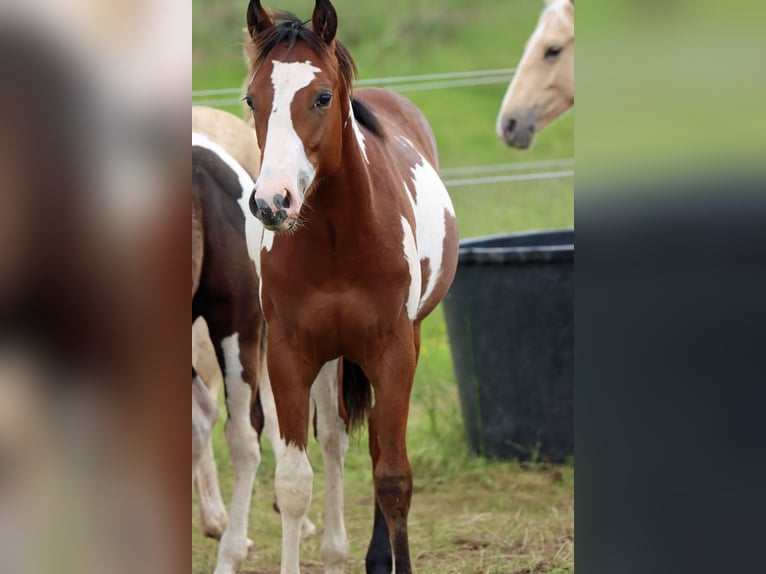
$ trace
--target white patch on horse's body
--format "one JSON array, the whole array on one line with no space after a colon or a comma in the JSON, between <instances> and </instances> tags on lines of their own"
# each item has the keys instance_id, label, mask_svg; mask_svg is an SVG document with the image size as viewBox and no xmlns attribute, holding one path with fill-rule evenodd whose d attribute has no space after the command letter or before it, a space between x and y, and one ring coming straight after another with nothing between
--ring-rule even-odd
<instances>
[{"instance_id":1,"label":"white patch on horse's body","mask_svg":"<svg viewBox=\"0 0 766 574\"><path fill-rule=\"evenodd\" d=\"M404 256L408 264L410 276L410 283L408 296L406 306L408 317L412 320L416 319L422 287L422 273L419 261L418 245L416 243L412 229L407 219L403 215L401 218L403 230L403 244ZM410 190L407 190L407 194L411 198Z\"/></svg>"},{"instance_id":2,"label":"white patch on horse's body","mask_svg":"<svg viewBox=\"0 0 766 574\"><path fill-rule=\"evenodd\" d=\"M440 276L446 232L445 211L454 217L455 213L451 200L442 180L432 165L417 149L411 140L400 134L397 138L404 146L411 148L418 156L418 161L411 167L414 194L405 181L404 188L415 215L418 260L429 260L430 271L426 287L421 297L418 291L419 303L414 315L408 310L410 317L414 318L431 295Z\"/></svg>"},{"instance_id":3,"label":"white patch on horse's body","mask_svg":"<svg viewBox=\"0 0 766 574\"><path fill-rule=\"evenodd\" d=\"M293 124L291 112L291 104L297 92L311 83L320 69L308 61L286 63L273 60L273 68L271 77L274 93L271 113L268 123L268 129L260 175L256 183L256 188L269 181L290 181L302 199L309 186L314 180L315 168L306 155L303 142L297 133Z\"/></svg>"},{"instance_id":4,"label":"white patch on horse's body","mask_svg":"<svg viewBox=\"0 0 766 574\"><path fill-rule=\"evenodd\" d=\"M257 435L251 423L250 415L252 396L252 387L242 379L243 370L237 333L223 339L221 345L223 351L226 393L226 401L229 415L225 427L225 433L235 474L235 481L229 514L229 522L220 543L215 574L234 574L246 558L248 549L247 528L254 478L261 459L260 448Z\"/></svg>"},{"instance_id":5,"label":"white patch on horse's body","mask_svg":"<svg viewBox=\"0 0 766 574\"><path fill-rule=\"evenodd\" d=\"M450 197L439 175L427 159L419 153L420 161L412 167L412 174L415 194L415 198L406 183L404 185L405 191L414 211L416 224L417 251L419 260L429 260L430 271L427 284L420 298L416 316L433 291L440 275L446 234L445 211L454 217L455 213ZM400 136L402 141L415 149L411 141L404 136Z\"/></svg>"},{"instance_id":6,"label":"white patch on horse's body","mask_svg":"<svg viewBox=\"0 0 766 574\"><path fill-rule=\"evenodd\" d=\"M328 362L323 366L311 388L311 395L316 407L316 433L323 457L325 473L325 497L326 501L325 528L321 549L326 574L342 574L348 557L348 541L344 522L343 477L344 460L349 441L345 423L338 413L338 359Z\"/></svg>"},{"instance_id":7,"label":"white patch on horse's body","mask_svg":"<svg viewBox=\"0 0 766 574\"><path fill-rule=\"evenodd\" d=\"M261 306L263 302L262 295L263 283L261 280L261 254L262 250L270 251L272 249L275 236L274 232L266 229L259 220L250 214L246 199L242 198L239 201L240 207L244 214L245 218L245 236L248 254L254 264L257 278L259 283L259 290L258 295Z\"/></svg>"},{"instance_id":8,"label":"white patch on horse's body","mask_svg":"<svg viewBox=\"0 0 766 574\"><path fill-rule=\"evenodd\" d=\"M264 230L262 245L262 249L269 251L272 249L275 235L275 232L270 230Z\"/></svg>"},{"instance_id":9,"label":"white patch on horse's body","mask_svg":"<svg viewBox=\"0 0 766 574\"><path fill-rule=\"evenodd\" d=\"M353 108L350 108L349 116L349 120L351 123L353 131L365 161L369 166L370 162L366 150L365 137L360 128L358 123L353 115Z\"/></svg>"},{"instance_id":10,"label":"white patch on horse's body","mask_svg":"<svg viewBox=\"0 0 766 574\"><path fill-rule=\"evenodd\" d=\"M397 137L401 142L407 146L408 146L413 149L415 149L415 147L413 143L406 137L401 135Z\"/></svg>"},{"instance_id":11,"label":"white patch on horse's body","mask_svg":"<svg viewBox=\"0 0 766 574\"><path fill-rule=\"evenodd\" d=\"M291 443L284 447L277 459L275 478L275 487L282 520L282 539L281 574L300 574L299 555L302 524L311 501L312 491L313 472L305 450Z\"/></svg>"},{"instance_id":12,"label":"white patch on horse's body","mask_svg":"<svg viewBox=\"0 0 766 574\"><path fill-rule=\"evenodd\" d=\"M215 153L237 176L242 192L238 200L239 205L245 219L245 234L248 253L255 266L256 274L259 280L259 301L262 301L261 296L262 285L260 267L260 255L261 249L269 250L273 247L274 233L265 229L260 221L251 215L248 204L250 193L253 189L255 184L251 177L247 172L226 150L203 134L192 133L192 146L202 147Z\"/></svg>"},{"instance_id":13,"label":"white patch on horse's body","mask_svg":"<svg viewBox=\"0 0 766 574\"><path fill-rule=\"evenodd\" d=\"M254 181L242 165L221 146L211 140L205 135L197 133L192 133L192 146L202 147L214 153L234 172L238 179L242 191L240 198L248 196L254 185Z\"/></svg>"}]
</instances>

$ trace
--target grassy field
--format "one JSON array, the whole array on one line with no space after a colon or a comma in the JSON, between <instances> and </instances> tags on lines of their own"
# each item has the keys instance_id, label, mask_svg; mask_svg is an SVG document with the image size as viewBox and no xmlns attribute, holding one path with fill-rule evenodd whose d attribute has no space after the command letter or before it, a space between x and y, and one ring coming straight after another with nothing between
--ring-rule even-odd
<instances>
[{"instance_id":1,"label":"grassy field","mask_svg":"<svg viewBox=\"0 0 766 574\"><path fill-rule=\"evenodd\" d=\"M422 353L414 387L407 443L415 477L415 492L410 518L411 548L415 570L420 574L572 572L574 551L573 466L479 460L467 451L443 316L439 308L423 325ZM339 37L349 48L364 78L515 67L543 5L539 0L345 0L334 1L339 14ZM494 134L494 124L505 84L406 93L424 112L436 134L443 168L573 157L573 112L564 116L539 135L533 150L522 152L503 147ZM573 179L565 178L451 188L462 237L573 226ZM193 0L194 90L239 87L245 74L240 45L246 1ZM364 572L363 559L371 532L373 490L365 433L353 436L346 469L346 520L351 546L350 573ZM274 459L268 445L264 442L264 458L256 483L250 533L257 546L243 572L279 572L280 517L272 511ZM194 573L213 571L217 543L199 536L195 502L192 545ZM309 446L315 470L314 496L309 514L321 533L324 497L322 467L316 443ZM231 493L231 473L221 427L217 429L214 438L225 500ZM320 572L320 540L316 536L304 543L302 555L305 571ZM275 5L309 19L312 1L284 0Z\"/></svg>"}]
</instances>

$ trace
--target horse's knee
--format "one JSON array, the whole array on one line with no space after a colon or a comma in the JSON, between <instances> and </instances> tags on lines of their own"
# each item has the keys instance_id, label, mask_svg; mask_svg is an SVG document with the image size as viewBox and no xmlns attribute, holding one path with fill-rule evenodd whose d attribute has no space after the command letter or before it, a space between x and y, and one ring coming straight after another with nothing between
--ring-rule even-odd
<instances>
[{"instance_id":1,"label":"horse's knee","mask_svg":"<svg viewBox=\"0 0 766 574\"><path fill-rule=\"evenodd\" d=\"M349 439L343 420L336 416L334 421L320 418L317 422L317 437L323 457L327 460L343 460L347 452L349 444Z\"/></svg>"},{"instance_id":2,"label":"horse's knee","mask_svg":"<svg viewBox=\"0 0 766 574\"><path fill-rule=\"evenodd\" d=\"M229 419L226 423L224 431L229 448L230 454L235 471L242 469L246 469L250 472L255 472L261 461L261 453L257 435L251 425L239 423Z\"/></svg>"},{"instance_id":3,"label":"horse's knee","mask_svg":"<svg viewBox=\"0 0 766 574\"><path fill-rule=\"evenodd\" d=\"M277 462L275 477L275 486L280 512L294 518L302 517L306 514L311 500L312 490L313 472L307 456L305 450L290 444L283 449Z\"/></svg>"}]
</instances>

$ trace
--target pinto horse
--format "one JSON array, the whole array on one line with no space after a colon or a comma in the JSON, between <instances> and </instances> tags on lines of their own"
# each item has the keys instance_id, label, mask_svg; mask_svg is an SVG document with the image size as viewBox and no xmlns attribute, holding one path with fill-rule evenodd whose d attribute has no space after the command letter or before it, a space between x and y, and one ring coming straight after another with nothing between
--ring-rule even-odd
<instances>
[{"instance_id":1,"label":"pinto horse","mask_svg":"<svg viewBox=\"0 0 766 574\"><path fill-rule=\"evenodd\" d=\"M200 374L192 368L192 403L193 475L198 491L203 533L220 540L216 573L234 573L244 560L251 542L246 538L253 480L260 461L259 435L265 431L276 452L280 445L275 410L267 379L261 376L263 319L258 302L258 280L247 252L244 217L238 201L252 189L260 155L252 129L238 118L225 112L208 108L193 107L192 115L192 322L201 317L206 321L218 364L223 371L228 415L225 432L234 469L235 481L228 520L221 501L212 449L209 438L218 413L215 401L199 376L203 371L215 376L215 367L208 364ZM313 532L314 526L306 517L302 525L304 535Z\"/></svg>"},{"instance_id":2,"label":"pinto horse","mask_svg":"<svg viewBox=\"0 0 766 574\"><path fill-rule=\"evenodd\" d=\"M496 124L496 133L508 146L525 149L531 146L535 134L574 105L574 0L546 0L546 7L541 15L536 29L528 41L523 55L503 100Z\"/></svg>"},{"instance_id":3,"label":"pinto horse","mask_svg":"<svg viewBox=\"0 0 766 574\"><path fill-rule=\"evenodd\" d=\"M341 408L327 419L345 427L369 417L369 444L375 487L375 519L365 567L369 573L411 573L407 524L412 492L412 471L407 457L406 434L410 395L419 351L421 322L442 300L455 274L458 254L458 237L453 206L439 175L435 138L423 115L404 97L383 89L351 89L357 69L347 49L336 38L337 14L329 0L316 0L310 28L289 12L272 16L257 0L251 0L246 13L253 63L245 101L251 106L262 160L260 174L243 209L250 209L246 223L247 246L260 279L260 298L267 325L267 363L284 447L277 459L275 484L282 515L281 574L299 574L299 526L310 504L313 472L306 454L311 387L318 373L340 374ZM326 573L342 572L347 556L347 543L341 515L333 545L322 547ZM342 493L342 475L327 476L328 487Z\"/></svg>"}]
</instances>

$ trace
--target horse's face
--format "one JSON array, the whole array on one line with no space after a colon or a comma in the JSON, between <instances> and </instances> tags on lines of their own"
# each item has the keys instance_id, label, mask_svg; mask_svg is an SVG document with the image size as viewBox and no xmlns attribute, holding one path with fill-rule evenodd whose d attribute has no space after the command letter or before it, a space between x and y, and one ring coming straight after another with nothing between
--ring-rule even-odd
<instances>
[{"instance_id":1,"label":"horse's face","mask_svg":"<svg viewBox=\"0 0 766 574\"><path fill-rule=\"evenodd\" d=\"M505 95L496 124L497 135L509 146L524 149L531 145L535 134L571 107L574 101L574 0L547 0L547 5L540 18L537 28L528 41L515 75Z\"/></svg>"},{"instance_id":2,"label":"horse's face","mask_svg":"<svg viewBox=\"0 0 766 574\"><path fill-rule=\"evenodd\" d=\"M298 35L294 45L282 42L264 52L248 86L246 100L252 109L258 142L261 152L261 170L249 202L252 213L271 231L287 231L299 223L302 205L310 196L318 179L334 171L340 163L343 122L351 109L334 53L335 25L329 30L323 18L334 17L334 10L328 2L319 0L314 13L314 29L323 31L318 37L321 44L313 46ZM268 18L258 1L252 0L248 12L249 27L257 44L259 34L268 34L273 22L258 19ZM332 10L330 17L325 11Z\"/></svg>"}]
</instances>

